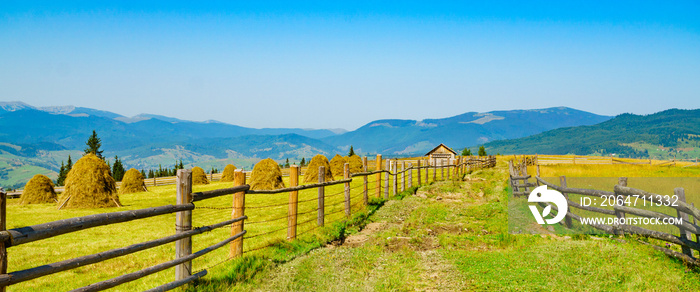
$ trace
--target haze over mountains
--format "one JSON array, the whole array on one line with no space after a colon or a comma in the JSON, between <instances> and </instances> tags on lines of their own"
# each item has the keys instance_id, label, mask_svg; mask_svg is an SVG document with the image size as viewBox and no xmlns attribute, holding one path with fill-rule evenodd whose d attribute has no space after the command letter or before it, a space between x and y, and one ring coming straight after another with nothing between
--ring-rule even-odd
<instances>
[{"instance_id":1,"label":"haze over mountains","mask_svg":"<svg viewBox=\"0 0 700 292\"><path fill-rule=\"evenodd\" d=\"M96 130L102 141L105 157L112 158L117 154L127 167L144 168L157 168L159 164L167 167L181 158L186 164L222 168L227 163L234 163L246 168L259 159L270 157L281 162L288 158L293 162L319 154L331 156L337 153L346 153L351 144L359 154L380 153L387 156L422 155L441 142L455 149L480 145L494 140L518 138L557 128L596 124L612 118L564 107L529 110L495 111L486 113L468 112L457 116L438 119L414 120L379 120L370 122L354 131L330 129L267 128L261 129L249 128L214 121L196 122L149 114L127 117L107 111L71 106L36 107L20 102L0 102L0 181L23 181L29 173L39 171L52 176L69 154L79 157L92 130Z\"/></svg>"}]
</instances>

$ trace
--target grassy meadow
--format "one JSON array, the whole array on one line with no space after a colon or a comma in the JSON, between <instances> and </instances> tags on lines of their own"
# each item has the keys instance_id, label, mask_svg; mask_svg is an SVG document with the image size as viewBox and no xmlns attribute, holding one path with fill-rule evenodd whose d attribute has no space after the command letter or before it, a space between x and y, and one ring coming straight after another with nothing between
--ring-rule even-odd
<instances>
[{"instance_id":1,"label":"grassy meadow","mask_svg":"<svg viewBox=\"0 0 700 292\"><path fill-rule=\"evenodd\" d=\"M536 234L509 234L508 229L508 204L511 199L508 194L507 169L504 161L500 161L497 168L476 171L466 176L465 180L438 182L417 189L416 194L407 193L386 202L368 217L365 225L348 229L346 243L354 236L364 236L366 241L358 245L332 244L289 258L282 259L273 254L265 256L247 256L233 261L227 270L215 271L188 291L488 291L694 291L700 289L700 270L689 267L629 238L582 236L565 237ZM290 246L275 247L276 254L298 250ZM270 261L274 264L259 264Z\"/></svg>"},{"instance_id":2,"label":"grassy meadow","mask_svg":"<svg viewBox=\"0 0 700 292\"><path fill-rule=\"evenodd\" d=\"M14 247L8 249L8 272L21 270L164 237L175 233L175 213L145 219L84 230ZM174 243L172 243L122 257L9 286L8 291L30 291L69 290L138 270L173 259L175 254ZM9 199L7 209L7 228L10 229L92 214L138 209L175 204L175 185L150 187L149 191L119 196L124 207L99 209L71 209L57 210L56 204L19 205L19 199ZM274 194L251 194L246 196L246 214L249 218L245 223L247 234L244 240L244 251L255 254L257 248L286 240L287 230L288 193ZM193 212L193 227L204 226L231 219L232 194L195 203L196 208ZM298 231L299 236L321 234L328 231L317 228L317 188L298 192ZM346 219L344 211L344 186L343 184L325 187L325 220L327 227ZM174 280L174 269L169 269L117 287L115 291L145 290ZM230 236L230 229L225 227L193 237L193 252L197 251L219 242ZM224 247L193 261L193 270L197 271L220 263L228 258L229 247ZM363 201L363 177L356 177L351 184L351 202L353 215L366 210ZM214 182L208 185L193 186L193 192L232 187L231 183ZM376 198L376 176L372 174L369 178L368 194L370 198ZM414 170L413 181L417 184L417 171ZM289 186L289 177L284 177L285 186ZM393 185L390 180L389 192L393 195Z\"/></svg>"}]
</instances>

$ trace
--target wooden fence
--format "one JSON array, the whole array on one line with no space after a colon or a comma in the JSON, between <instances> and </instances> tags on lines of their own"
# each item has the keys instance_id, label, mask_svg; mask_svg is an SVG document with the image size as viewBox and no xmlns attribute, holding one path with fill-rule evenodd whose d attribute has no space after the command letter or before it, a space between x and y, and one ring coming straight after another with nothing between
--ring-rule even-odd
<instances>
[{"instance_id":1,"label":"wooden fence","mask_svg":"<svg viewBox=\"0 0 700 292\"><path fill-rule=\"evenodd\" d=\"M495 157L460 159L455 164L429 165L428 160L416 159L415 164L386 160L387 169L382 169L382 157L378 154L375 171L369 171L366 156L363 160L364 172L349 174L349 164L345 163L343 180L324 182L324 175L319 175L319 183L299 185L299 166L290 167L290 187L273 190L251 190L243 171L235 170L233 187L193 193L191 169L178 170L176 178L176 204L143 209L99 214L61 220L30 226L6 230L6 193L0 189L0 288L3 292L7 286L124 256L170 243L175 243L175 259L73 290L76 291L99 291L114 287L175 266L175 280L147 291L166 291L186 284L206 275L210 266L193 273L192 260L228 245L230 249L227 257L216 265L235 258L245 253L243 246L245 239L270 234L275 231L248 236L244 225L247 220L245 198L247 194L272 194L289 193L288 213L278 219L287 219L287 240L294 240L298 235L296 226L310 222L298 222L298 203L298 191L318 188L318 207L312 211L317 212L317 226L307 232L331 223L325 222L327 216L325 199L335 195L325 195L325 186L344 184L343 199L345 217L341 220L348 220L351 216L352 207L361 204L367 207L371 191L378 197L389 198L389 179L393 176L394 194L398 193L397 181L401 178L401 190L413 187L413 174L417 173L418 185L446 179L456 178L471 170L496 166ZM137 220L172 213L176 214L174 235L97 253L17 271L7 272L8 252L12 247L61 235L97 227ZM233 195L232 205L220 208L232 210L231 219L205 226L193 228L193 213L197 203L226 195ZM192 236L224 227L230 227L230 236L217 243L192 253ZM350 183L356 178L362 178L361 191L353 199L363 198L356 203L352 203ZM269 212L271 206L251 206L255 212ZM368 190L369 178L374 178L375 190ZM270 244L249 250L250 251L267 248ZM322 166L317 172L325 174ZM382 175L384 175L384 187L382 190ZM267 220L248 224L271 222Z\"/></svg>"},{"instance_id":2,"label":"wooden fence","mask_svg":"<svg viewBox=\"0 0 700 292\"><path fill-rule=\"evenodd\" d=\"M610 224L590 223L586 224L610 234L622 235L627 234L633 234L655 239L681 246L682 253L667 248L642 241L638 241L662 252L692 265L700 266L700 261L696 255L700 250L700 228L697 224L700 212L694 205L686 202L685 192L683 188L674 188L674 195L678 198L675 205L669 205L677 214L667 214L655 211L637 208L633 206L651 204L663 205L664 196L627 186L627 178L620 177L612 192L592 189L572 188L567 187L567 181L565 176L561 176L559 185L546 181L539 176L539 169L534 181L529 180L533 177L527 173L527 164L521 161L516 163L509 161L510 183L514 196L528 196L535 186L545 185L562 193L567 200L569 209L562 224L568 228L573 228L572 219L581 222L582 217L571 212L572 208L589 211L598 214L616 217L618 223ZM673 224L678 230L678 234L672 234L625 223L622 219L626 220L635 217L656 220L681 219L683 224ZM608 209L590 206L585 206L569 199L570 194L608 199L613 199L612 209ZM628 199L635 202L640 199L646 203L628 204L624 201ZM553 210L559 212L556 206L550 205ZM539 203L544 207L545 203Z\"/></svg>"},{"instance_id":3,"label":"wooden fence","mask_svg":"<svg viewBox=\"0 0 700 292\"><path fill-rule=\"evenodd\" d=\"M698 159L678 159L666 160L644 159L621 158L610 156L611 157L593 156L563 155L562 156L546 155L531 155L529 156L523 156L519 157L515 156L514 160L521 162L523 160L527 161L528 166L533 165L575 164L627 164L663 166L677 166L687 167L700 165Z\"/></svg>"}]
</instances>

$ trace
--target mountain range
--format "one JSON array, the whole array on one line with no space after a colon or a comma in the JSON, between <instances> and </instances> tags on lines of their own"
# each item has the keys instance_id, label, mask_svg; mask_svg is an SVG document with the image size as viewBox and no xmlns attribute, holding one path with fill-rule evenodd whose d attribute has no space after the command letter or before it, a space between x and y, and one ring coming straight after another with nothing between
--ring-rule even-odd
<instances>
[{"instance_id":1,"label":"mountain range","mask_svg":"<svg viewBox=\"0 0 700 292\"><path fill-rule=\"evenodd\" d=\"M222 168L228 162L247 168L260 159L270 157L282 163L288 158L293 162L319 154L331 156L337 153L347 153L351 145L357 153L370 155L378 152L388 157L395 156L422 155L441 142L455 149L480 145L494 140L518 138L564 127L598 124L612 118L564 107L528 110L494 111L485 113L469 112L456 116L438 119L412 120L382 120L372 121L352 132L341 129L248 128L216 121L196 122L149 114L126 117L113 112L73 106L35 107L21 102L0 102L0 185L15 185L26 181L35 173L43 173L53 176L67 156L79 157L92 130L101 138L105 156L110 158L117 154L127 167L143 169L156 168L160 165L169 166L181 159L188 165Z\"/></svg>"}]
</instances>

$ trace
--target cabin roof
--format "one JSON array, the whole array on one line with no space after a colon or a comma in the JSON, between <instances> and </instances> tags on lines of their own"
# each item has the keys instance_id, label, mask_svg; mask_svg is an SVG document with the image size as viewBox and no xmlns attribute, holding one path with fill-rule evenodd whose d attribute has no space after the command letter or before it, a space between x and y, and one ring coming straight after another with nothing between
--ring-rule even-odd
<instances>
[{"instance_id":1,"label":"cabin roof","mask_svg":"<svg viewBox=\"0 0 700 292\"><path fill-rule=\"evenodd\" d=\"M441 143L426 154L425 156L429 156L438 149L442 146L443 147L454 154L457 155L457 152L456 152L442 143Z\"/></svg>"}]
</instances>

